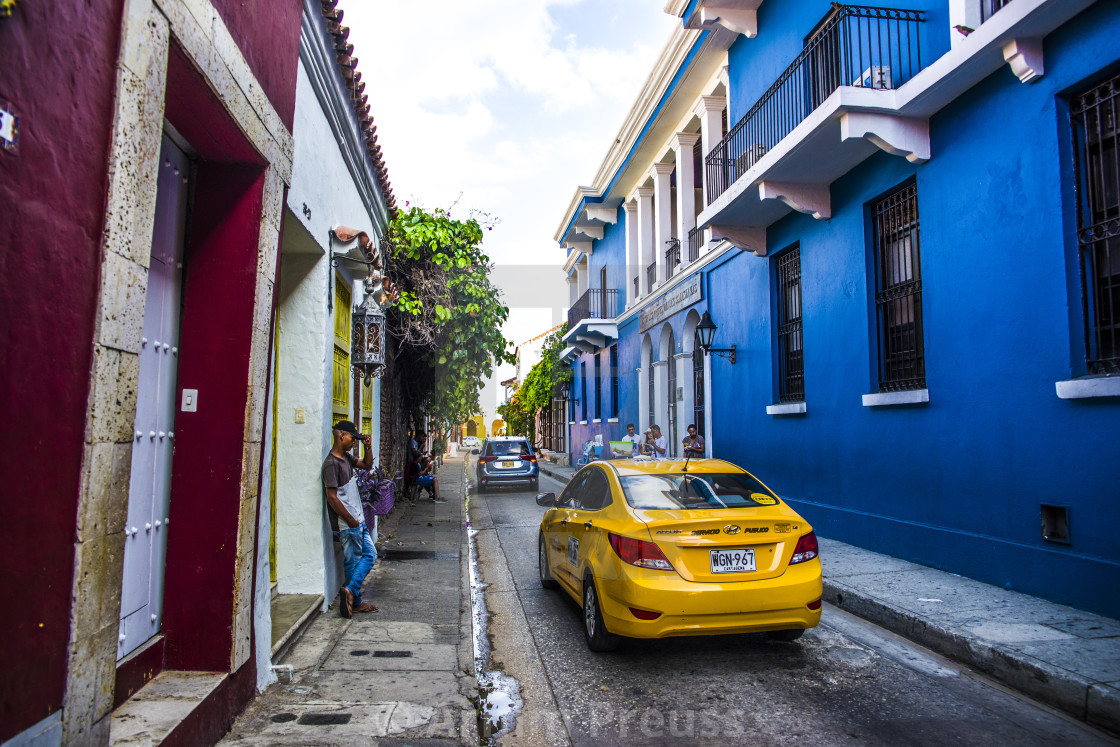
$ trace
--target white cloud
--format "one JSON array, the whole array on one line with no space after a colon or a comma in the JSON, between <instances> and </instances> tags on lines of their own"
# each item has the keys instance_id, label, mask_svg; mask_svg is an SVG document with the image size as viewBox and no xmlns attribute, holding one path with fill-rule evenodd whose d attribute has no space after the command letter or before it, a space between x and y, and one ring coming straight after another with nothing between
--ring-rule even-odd
<instances>
[{"instance_id":1,"label":"white cloud","mask_svg":"<svg viewBox=\"0 0 1120 747\"><path fill-rule=\"evenodd\" d=\"M502 222L485 236L485 250L498 264L562 264L565 255L551 238L577 186L590 182L677 19L662 13L662 0L430 0L424 2L341 0L363 77L397 202L409 200L431 207L447 207L458 199L463 216L471 208L495 214ZM545 322L539 311L513 309L505 329L514 342L533 336L533 325ZM513 372L505 367L496 374L505 379ZM557 268L556 284L564 286Z\"/></svg>"}]
</instances>

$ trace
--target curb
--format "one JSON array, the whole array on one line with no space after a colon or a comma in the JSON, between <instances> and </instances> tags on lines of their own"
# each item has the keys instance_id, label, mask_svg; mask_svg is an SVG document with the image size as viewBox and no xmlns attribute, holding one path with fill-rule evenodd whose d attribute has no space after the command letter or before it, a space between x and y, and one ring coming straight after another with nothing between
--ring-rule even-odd
<instances>
[{"instance_id":1,"label":"curb","mask_svg":"<svg viewBox=\"0 0 1120 747\"><path fill-rule=\"evenodd\" d=\"M823 599L827 602L924 646L949 659L984 673L1003 684L1090 724L1115 732L1120 728L1120 693L1068 670L1058 668L1019 652L985 642L948 627L935 624L907 610L891 606L859 590L836 581L825 579Z\"/></svg>"}]
</instances>

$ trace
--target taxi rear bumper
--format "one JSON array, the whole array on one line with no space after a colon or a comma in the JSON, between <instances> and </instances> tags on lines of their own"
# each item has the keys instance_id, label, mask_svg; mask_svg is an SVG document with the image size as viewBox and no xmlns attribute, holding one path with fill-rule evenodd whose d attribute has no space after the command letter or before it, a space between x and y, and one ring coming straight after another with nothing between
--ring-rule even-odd
<instances>
[{"instance_id":1,"label":"taxi rear bumper","mask_svg":"<svg viewBox=\"0 0 1120 747\"><path fill-rule=\"evenodd\" d=\"M623 564L616 579L596 579L602 612L608 631L619 635L638 638L657 638L674 636L723 634L811 628L819 624L822 611L810 609L807 604L820 600L822 595L822 578L819 558L787 568L781 576L764 580L727 583L701 583L686 581L674 572L649 570ZM655 620L641 620L631 612L631 608L660 614Z\"/></svg>"}]
</instances>

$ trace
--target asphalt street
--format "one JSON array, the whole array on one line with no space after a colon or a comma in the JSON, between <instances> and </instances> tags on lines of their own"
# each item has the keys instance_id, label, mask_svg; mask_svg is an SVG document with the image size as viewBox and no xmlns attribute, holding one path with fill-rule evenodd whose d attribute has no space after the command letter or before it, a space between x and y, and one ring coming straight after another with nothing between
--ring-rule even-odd
<instances>
[{"instance_id":1,"label":"asphalt street","mask_svg":"<svg viewBox=\"0 0 1120 747\"><path fill-rule=\"evenodd\" d=\"M512 726L495 738L499 744L613 745L698 744L775 744L799 738L823 745L1064 744L1118 744L1115 740L1044 705L1029 700L915 644L826 604L821 625L793 643L774 642L762 634L625 641L615 653L593 654L584 644L580 607L561 590L543 590L538 581L536 547L541 509L526 488L505 488L480 494L472 488L469 513L484 596L490 615L491 668L503 671L518 681L520 707ZM542 474L541 490L561 491L562 483Z\"/></svg>"}]
</instances>

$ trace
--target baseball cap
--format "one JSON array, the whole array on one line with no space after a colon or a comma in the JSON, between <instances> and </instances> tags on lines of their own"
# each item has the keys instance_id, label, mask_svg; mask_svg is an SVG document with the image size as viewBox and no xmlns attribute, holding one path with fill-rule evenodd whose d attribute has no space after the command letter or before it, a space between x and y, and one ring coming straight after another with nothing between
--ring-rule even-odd
<instances>
[{"instance_id":1,"label":"baseball cap","mask_svg":"<svg viewBox=\"0 0 1120 747\"><path fill-rule=\"evenodd\" d=\"M362 435L354 423L347 420L343 420L334 424L333 429L349 433L356 438L360 438Z\"/></svg>"}]
</instances>

